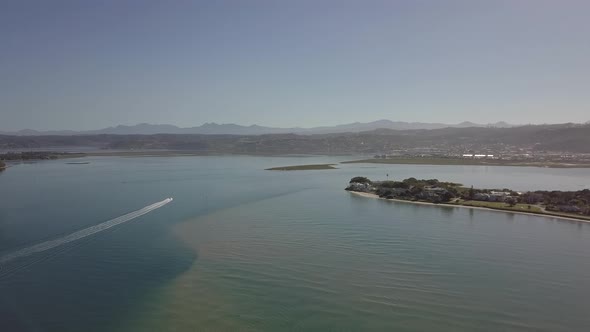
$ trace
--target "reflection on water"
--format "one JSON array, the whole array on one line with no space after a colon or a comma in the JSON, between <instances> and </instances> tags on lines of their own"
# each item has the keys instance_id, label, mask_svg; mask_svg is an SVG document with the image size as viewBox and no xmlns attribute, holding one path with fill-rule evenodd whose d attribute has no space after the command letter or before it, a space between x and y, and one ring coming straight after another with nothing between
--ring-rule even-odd
<instances>
[{"instance_id":1,"label":"reflection on water","mask_svg":"<svg viewBox=\"0 0 590 332\"><path fill-rule=\"evenodd\" d=\"M450 219L453 215L456 208L452 207L444 206L438 206L438 207L444 216Z\"/></svg>"}]
</instances>

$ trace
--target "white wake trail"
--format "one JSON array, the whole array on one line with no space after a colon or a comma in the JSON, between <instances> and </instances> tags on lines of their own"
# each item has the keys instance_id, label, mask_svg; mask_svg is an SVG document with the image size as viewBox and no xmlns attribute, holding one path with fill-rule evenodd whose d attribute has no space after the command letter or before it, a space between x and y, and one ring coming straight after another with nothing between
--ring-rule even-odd
<instances>
[{"instance_id":1,"label":"white wake trail","mask_svg":"<svg viewBox=\"0 0 590 332\"><path fill-rule=\"evenodd\" d=\"M69 243L97 233L144 215L169 203L174 199L171 198L167 198L162 201L152 204L140 209L102 223L97 225L86 228L56 239L40 243L5 255L0 257L0 264L6 263L15 259L31 255L32 254L41 252Z\"/></svg>"}]
</instances>

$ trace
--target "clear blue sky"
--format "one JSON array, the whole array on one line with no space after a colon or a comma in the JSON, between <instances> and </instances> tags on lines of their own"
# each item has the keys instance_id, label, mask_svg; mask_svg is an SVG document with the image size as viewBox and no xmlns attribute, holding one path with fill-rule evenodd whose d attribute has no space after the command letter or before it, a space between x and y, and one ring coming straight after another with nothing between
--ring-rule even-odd
<instances>
[{"instance_id":1,"label":"clear blue sky","mask_svg":"<svg viewBox=\"0 0 590 332\"><path fill-rule=\"evenodd\" d=\"M258 1L123 1L1 0L0 8L0 130L31 129L95 129L113 125L146 122L193 126L208 122L250 124L287 127L327 125L387 118L392 120L454 123L468 120L483 123L503 120L513 123L584 122L590 120L590 1L525 0L401 1L334 0Z\"/></svg>"}]
</instances>

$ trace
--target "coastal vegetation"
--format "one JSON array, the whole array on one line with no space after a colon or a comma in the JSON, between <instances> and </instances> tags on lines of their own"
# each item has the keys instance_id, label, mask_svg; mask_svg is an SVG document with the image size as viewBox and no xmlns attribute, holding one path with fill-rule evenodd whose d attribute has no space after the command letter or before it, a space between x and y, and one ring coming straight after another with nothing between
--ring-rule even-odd
<instances>
[{"instance_id":1,"label":"coastal vegetation","mask_svg":"<svg viewBox=\"0 0 590 332\"><path fill-rule=\"evenodd\" d=\"M52 151L36 151L34 152L11 152L0 154L0 161L18 161L41 160L50 160L66 158L72 158L83 157L87 155L83 153L50 152Z\"/></svg>"},{"instance_id":2,"label":"coastal vegetation","mask_svg":"<svg viewBox=\"0 0 590 332\"><path fill-rule=\"evenodd\" d=\"M2 161L0 159L0 171L1 171L5 170L6 166L6 164Z\"/></svg>"},{"instance_id":3,"label":"coastal vegetation","mask_svg":"<svg viewBox=\"0 0 590 332\"><path fill-rule=\"evenodd\" d=\"M586 220L590 220L590 189L575 191L538 191L518 192L507 188L499 189L478 189L471 187L466 187L461 184L441 181L437 179L422 179L410 178L399 181L372 181L365 177L353 177L345 190L356 192L367 193L379 198L403 201L409 201L483 208L557 216Z\"/></svg>"},{"instance_id":4,"label":"coastal vegetation","mask_svg":"<svg viewBox=\"0 0 590 332\"><path fill-rule=\"evenodd\" d=\"M291 166L275 167L266 169L266 170L281 171L286 171L307 170L322 170L337 169L332 165L334 164L313 164L311 165L299 165Z\"/></svg>"}]
</instances>

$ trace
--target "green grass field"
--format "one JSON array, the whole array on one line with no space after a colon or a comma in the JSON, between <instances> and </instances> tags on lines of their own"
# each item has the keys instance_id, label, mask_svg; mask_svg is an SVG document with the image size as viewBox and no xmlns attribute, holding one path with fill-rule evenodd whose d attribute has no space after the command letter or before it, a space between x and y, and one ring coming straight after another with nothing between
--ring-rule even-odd
<instances>
[{"instance_id":1,"label":"green grass field","mask_svg":"<svg viewBox=\"0 0 590 332\"><path fill-rule=\"evenodd\" d=\"M588 216L572 213L559 212L551 211L547 211L537 205L519 204L512 206L508 204L501 202L472 201L471 201L458 200L456 204L466 206L481 207L502 210L509 211L526 212L552 216L564 217L585 220L590 220L590 216Z\"/></svg>"},{"instance_id":2,"label":"green grass field","mask_svg":"<svg viewBox=\"0 0 590 332\"><path fill-rule=\"evenodd\" d=\"M540 207L535 205L521 204L517 204L513 206L503 202L498 202L476 201L469 201L459 200L458 203L460 205L478 207L483 207L488 208L505 210L512 211L526 212L537 213L543 213L543 211Z\"/></svg>"}]
</instances>

